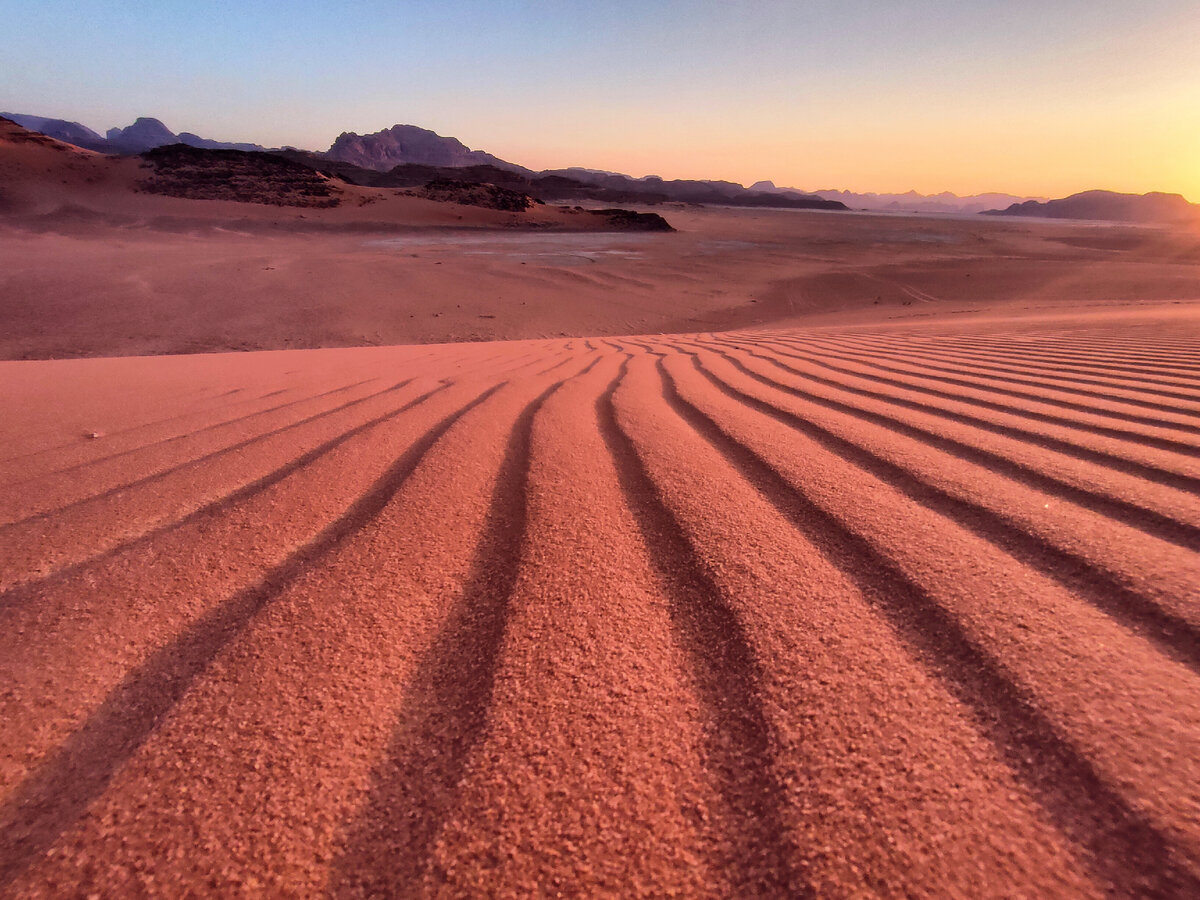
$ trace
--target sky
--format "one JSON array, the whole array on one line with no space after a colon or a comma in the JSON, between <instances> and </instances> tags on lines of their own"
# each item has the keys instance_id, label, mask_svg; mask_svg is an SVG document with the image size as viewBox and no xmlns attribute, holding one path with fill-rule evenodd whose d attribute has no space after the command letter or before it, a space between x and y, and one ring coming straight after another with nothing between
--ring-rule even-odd
<instances>
[{"instance_id":1,"label":"sky","mask_svg":"<svg viewBox=\"0 0 1200 900\"><path fill-rule=\"evenodd\" d=\"M218 139L326 149L341 131L372 132L401 122L426 127L532 169L577 165L638 175L723 179L748 184L761 179L809 190L1007 192L1025 196L1058 196L1093 188L1177 192L1200 202L1200 2L1196 0L918 0L911 2L844 0L745 0L738 2L520 0L413 2L372 0L0 0L0 110L72 119L102 132L144 115L160 118L171 128Z\"/></svg>"}]
</instances>

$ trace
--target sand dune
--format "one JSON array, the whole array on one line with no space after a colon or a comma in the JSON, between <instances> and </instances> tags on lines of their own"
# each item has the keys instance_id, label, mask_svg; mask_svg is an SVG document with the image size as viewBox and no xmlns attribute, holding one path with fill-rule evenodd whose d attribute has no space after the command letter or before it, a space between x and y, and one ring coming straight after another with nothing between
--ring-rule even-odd
<instances>
[{"instance_id":1,"label":"sand dune","mask_svg":"<svg viewBox=\"0 0 1200 900\"><path fill-rule=\"evenodd\" d=\"M354 896L439 893L683 895L1195 896L1200 890L1200 345L1194 327L1137 318L1115 325L1064 312L1058 318L842 327L171 357L1 362L0 652L0 895L247 893Z\"/></svg>"}]
</instances>

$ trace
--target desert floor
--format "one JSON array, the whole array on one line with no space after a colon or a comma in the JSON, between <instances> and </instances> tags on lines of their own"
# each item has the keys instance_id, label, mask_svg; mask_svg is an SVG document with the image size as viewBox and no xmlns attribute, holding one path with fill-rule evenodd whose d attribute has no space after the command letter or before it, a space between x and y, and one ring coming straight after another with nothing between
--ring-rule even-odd
<instances>
[{"instance_id":1,"label":"desert floor","mask_svg":"<svg viewBox=\"0 0 1200 900\"><path fill-rule=\"evenodd\" d=\"M86 227L11 232L0 244L5 355L103 357L0 361L0 896L175 895L1047 896L1200 896L1200 240L1151 230L948 219L678 210L675 235L525 235L428 229L389 235L130 230L120 244ZM138 357L187 349L364 343L408 345Z\"/></svg>"},{"instance_id":2,"label":"desert floor","mask_svg":"<svg viewBox=\"0 0 1200 900\"><path fill-rule=\"evenodd\" d=\"M333 210L297 210L157 197L123 191L96 200L97 213L70 202L40 216L0 219L0 359L53 358L689 332L733 329L792 321L810 324L919 321L941 316L1098 311L1135 305L1182 303L1200 298L1200 234L980 217L947 218L760 210L656 208L679 232L655 234L542 231L498 227L519 220L514 215L418 200ZM572 226L571 217L557 217L554 228Z\"/></svg>"}]
</instances>

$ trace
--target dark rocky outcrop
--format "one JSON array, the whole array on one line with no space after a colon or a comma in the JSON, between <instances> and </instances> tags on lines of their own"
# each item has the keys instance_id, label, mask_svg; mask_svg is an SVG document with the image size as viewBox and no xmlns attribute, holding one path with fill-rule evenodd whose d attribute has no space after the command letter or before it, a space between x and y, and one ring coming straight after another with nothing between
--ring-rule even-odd
<instances>
[{"instance_id":1,"label":"dark rocky outcrop","mask_svg":"<svg viewBox=\"0 0 1200 900\"><path fill-rule=\"evenodd\" d=\"M469 205L504 211L522 212L530 207L535 201L525 194L492 184L439 179L430 182L420 189L417 194L431 200Z\"/></svg>"},{"instance_id":2,"label":"dark rocky outcrop","mask_svg":"<svg viewBox=\"0 0 1200 900\"><path fill-rule=\"evenodd\" d=\"M146 192L193 199L224 200L283 206L324 208L338 206L337 190L328 177L308 167L274 154L225 149L203 149L179 143L150 150L140 154L152 172L138 184Z\"/></svg>"},{"instance_id":3,"label":"dark rocky outcrop","mask_svg":"<svg viewBox=\"0 0 1200 900\"><path fill-rule=\"evenodd\" d=\"M239 142L225 142L204 138L189 132L182 132L177 135L177 142L190 146L203 149L230 149L248 152L271 152L266 148L258 144Z\"/></svg>"},{"instance_id":4,"label":"dark rocky outcrop","mask_svg":"<svg viewBox=\"0 0 1200 900\"><path fill-rule=\"evenodd\" d=\"M675 230L664 218L656 213L648 213L638 212L622 209L604 209L588 211L590 215L597 216L604 219L608 228L614 230L652 232L671 232Z\"/></svg>"},{"instance_id":5,"label":"dark rocky outcrop","mask_svg":"<svg viewBox=\"0 0 1200 900\"><path fill-rule=\"evenodd\" d=\"M397 166L386 172L331 160L306 151L284 150L281 155L352 183L372 187L420 188L432 181L450 181L490 184L551 203L587 200L603 203L652 205L673 201L748 206L845 210L844 204L819 198L783 196L745 191L739 186L713 182L665 182L661 179L636 179L599 173L602 177L587 180L587 170L569 170L582 176L577 178L556 172L551 174L515 171L493 165L439 166L409 163Z\"/></svg>"}]
</instances>

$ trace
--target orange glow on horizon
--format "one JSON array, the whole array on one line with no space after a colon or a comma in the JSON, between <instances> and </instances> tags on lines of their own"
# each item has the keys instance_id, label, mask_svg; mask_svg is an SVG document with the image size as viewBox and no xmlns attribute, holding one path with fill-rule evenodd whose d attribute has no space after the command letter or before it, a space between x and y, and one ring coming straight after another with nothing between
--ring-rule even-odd
<instances>
[{"instance_id":1,"label":"orange glow on horizon","mask_svg":"<svg viewBox=\"0 0 1200 900\"><path fill-rule=\"evenodd\" d=\"M628 115L573 120L557 139L537 140L527 133L488 147L491 152L535 169L580 165L638 176L653 174L669 178L724 179L748 185L760 179L806 190L842 189L863 193L953 192L961 195L994 192L1053 198L1093 189L1138 193L1157 191L1179 194L1200 203L1200 80L1172 91L1094 99L1065 113L1056 108L941 109L935 114L901 114L880 108L842 112L824 110L824 116L787 116L785 110L760 107L748 111L730 128L718 131L701 118L656 121L652 115ZM636 144L622 138L636 134Z\"/></svg>"}]
</instances>

